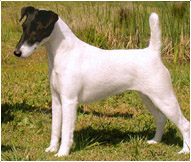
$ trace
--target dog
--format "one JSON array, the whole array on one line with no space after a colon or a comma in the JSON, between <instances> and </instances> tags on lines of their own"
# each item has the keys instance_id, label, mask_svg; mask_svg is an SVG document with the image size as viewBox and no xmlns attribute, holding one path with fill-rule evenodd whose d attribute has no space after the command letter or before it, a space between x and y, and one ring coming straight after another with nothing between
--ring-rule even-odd
<instances>
[{"instance_id":1,"label":"dog","mask_svg":"<svg viewBox=\"0 0 191 162\"><path fill-rule=\"evenodd\" d=\"M117 50L104 50L88 44L80 40L74 35L70 29L58 15L52 11L42 10L29 6L21 9L21 15L20 22L26 15L26 18L22 25L23 29L23 33L14 53L17 57L21 57L25 58L30 56L39 46L43 45L47 48L48 56L49 74L50 86L52 97L52 128L50 146L44 151L49 152L58 152L54 155L59 157L69 155L70 148L73 142L73 134L75 126L76 113L77 105L94 102L119 93L129 90L136 90L148 109L154 117L156 124L156 132L153 139L148 141L149 144L160 142L163 134L166 121L166 117L172 121L179 129L183 137L183 149L178 153L189 153L190 149L190 123L183 115L181 111L177 100L173 91L172 83L169 71L163 64L161 60L161 33L158 14L152 13L149 19L151 34L150 43L148 47L143 49ZM58 144L61 137L61 145Z\"/></svg>"}]
</instances>

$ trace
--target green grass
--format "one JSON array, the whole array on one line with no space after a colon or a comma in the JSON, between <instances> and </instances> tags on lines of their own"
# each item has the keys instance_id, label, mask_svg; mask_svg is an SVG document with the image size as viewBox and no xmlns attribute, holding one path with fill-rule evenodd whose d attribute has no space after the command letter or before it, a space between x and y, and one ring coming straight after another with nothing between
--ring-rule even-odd
<instances>
[{"instance_id":1,"label":"green grass","mask_svg":"<svg viewBox=\"0 0 191 162\"><path fill-rule=\"evenodd\" d=\"M2 119L1 130L1 161L26 161L30 160L34 161L89 160L95 160L99 161L110 160L116 160L129 161L133 160L142 161L155 161L159 160L180 161L189 161L190 155L181 155L175 154L182 149L182 136L176 127L168 120L164 135L161 143L156 145L149 145L145 142L154 136L155 130L155 125L152 117L139 98L136 92L126 92L96 103L88 105L79 105L74 136L74 143L71 150L71 154L67 157L58 158L53 156L55 154L44 152L45 148L49 146L51 130L51 97L49 87L47 57L45 53L45 49L41 48L28 59L19 59L13 56L13 50L21 34L21 28L18 22L20 10L23 6L32 5L38 7L51 9L59 13L66 22L80 39L97 46L106 49L121 48L138 48L147 46L149 39L149 28L148 19L149 15L152 10L157 11L162 18L161 23L163 34L163 39L164 45L162 49L164 61L172 76L174 90L179 102L182 111L186 118L190 120L190 89L189 36L189 22L188 15L189 11L185 10L184 19L180 17L182 13L174 13L177 3L147 2L138 2L134 3L128 2L67 2L2 2L2 53L1 62L2 66L1 75L1 115ZM124 12L121 8L125 7L129 9L129 6L134 6L133 11L129 12L134 16L126 17ZM168 20L167 12L172 12ZM122 18L122 23L119 16L121 12ZM137 39L139 34L140 41ZM166 22L170 22L168 26Z\"/></svg>"}]
</instances>

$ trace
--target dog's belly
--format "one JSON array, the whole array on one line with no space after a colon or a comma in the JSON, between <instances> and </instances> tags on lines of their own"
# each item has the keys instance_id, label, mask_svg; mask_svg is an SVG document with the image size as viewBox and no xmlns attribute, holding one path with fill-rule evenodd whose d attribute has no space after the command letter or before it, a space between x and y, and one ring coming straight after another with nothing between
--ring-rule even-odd
<instances>
[{"instance_id":1,"label":"dog's belly","mask_svg":"<svg viewBox=\"0 0 191 162\"><path fill-rule=\"evenodd\" d=\"M95 89L93 93L90 93L94 90L91 91L88 91L84 90L79 97L79 103L81 104L85 104L95 102L106 98L122 92L125 91L126 87L119 87L116 89L105 89L107 88L102 89L98 88L96 90Z\"/></svg>"},{"instance_id":2,"label":"dog's belly","mask_svg":"<svg viewBox=\"0 0 191 162\"><path fill-rule=\"evenodd\" d=\"M120 76L116 75L108 75L108 76L103 74L104 76L105 77L101 76L91 75L93 76L89 78L85 78L88 80L82 87L78 97L79 99L79 103L88 103L95 102L113 95L123 92L127 90L133 90L134 88L134 77L129 75L124 75ZM91 78L94 76L95 76L93 79Z\"/></svg>"}]
</instances>

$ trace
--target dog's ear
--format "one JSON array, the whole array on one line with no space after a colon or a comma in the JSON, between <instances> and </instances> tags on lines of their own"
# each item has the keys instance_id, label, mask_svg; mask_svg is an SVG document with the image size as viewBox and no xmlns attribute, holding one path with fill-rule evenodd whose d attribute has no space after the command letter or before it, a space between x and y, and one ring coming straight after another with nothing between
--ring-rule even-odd
<instances>
[{"instance_id":1,"label":"dog's ear","mask_svg":"<svg viewBox=\"0 0 191 162\"><path fill-rule=\"evenodd\" d=\"M38 21L39 22L40 22L43 27L44 28L48 28L50 26L54 26L54 25L58 19L58 15L55 13L51 11L41 10L40 9L38 13L35 17Z\"/></svg>"},{"instance_id":2,"label":"dog's ear","mask_svg":"<svg viewBox=\"0 0 191 162\"><path fill-rule=\"evenodd\" d=\"M34 13L36 9L34 7L30 6L26 7L23 7L21 10L21 17L19 21L21 21L24 17L25 16L29 17L27 16L30 14L34 14Z\"/></svg>"}]
</instances>

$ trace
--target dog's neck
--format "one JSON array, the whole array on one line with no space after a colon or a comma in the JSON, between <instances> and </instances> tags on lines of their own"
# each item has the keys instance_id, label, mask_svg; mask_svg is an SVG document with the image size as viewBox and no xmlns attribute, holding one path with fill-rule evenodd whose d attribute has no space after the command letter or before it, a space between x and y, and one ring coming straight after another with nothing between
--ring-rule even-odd
<instances>
[{"instance_id":1,"label":"dog's neck","mask_svg":"<svg viewBox=\"0 0 191 162\"><path fill-rule=\"evenodd\" d=\"M52 62L54 58L58 53L62 53L64 55L65 52L66 54L68 50L73 49L73 47L77 44L82 43L82 41L81 41L74 35L70 29L64 22L60 17L57 22L56 22L53 30L49 38L48 37L48 41L44 44L46 48L48 53L49 59L51 59L51 63Z\"/></svg>"}]
</instances>

